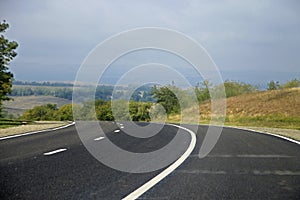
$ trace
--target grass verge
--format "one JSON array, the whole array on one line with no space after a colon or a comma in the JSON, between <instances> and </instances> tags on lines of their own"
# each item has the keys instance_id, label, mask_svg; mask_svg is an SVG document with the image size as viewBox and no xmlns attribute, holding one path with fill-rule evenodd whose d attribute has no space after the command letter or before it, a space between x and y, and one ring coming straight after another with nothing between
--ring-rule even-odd
<instances>
[{"instance_id":1,"label":"grass verge","mask_svg":"<svg viewBox=\"0 0 300 200\"><path fill-rule=\"evenodd\" d=\"M40 121L36 122L33 122L29 124L23 125L19 125L17 126L4 128L0 129L0 137L2 137L19 134L36 131L48 129L54 128L66 125L70 123L71 122L57 121Z\"/></svg>"},{"instance_id":2,"label":"grass verge","mask_svg":"<svg viewBox=\"0 0 300 200\"><path fill-rule=\"evenodd\" d=\"M257 131L262 132L270 133L285 136L295 140L300 141L300 117L293 117L276 114L270 114L262 116L252 116L230 115L226 116L224 125L227 126L253 130ZM181 123L192 124L210 124L210 117L206 116L201 116L200 120L197 123L197 120L192 118L192 117ZM179 114L174 114L169 116L167 122L172 123L180 123L181 117ZM221 125L217 123L213 124Z\"/></svg>"}]
</instances>

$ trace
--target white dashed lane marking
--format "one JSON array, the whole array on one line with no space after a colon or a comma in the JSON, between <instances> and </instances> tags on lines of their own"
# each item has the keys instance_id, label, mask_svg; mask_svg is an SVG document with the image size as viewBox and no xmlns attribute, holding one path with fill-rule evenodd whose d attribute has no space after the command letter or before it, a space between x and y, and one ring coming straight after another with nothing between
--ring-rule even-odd
<instances>
[{"instance_id":1,"label":"white dashed lane marking","mask_svg":"<svg viewBox=\"0 0 300 200\"><path fill-rule=\"evenodd\" d=\"M120 130L116 129L118 130L113 131L116 133L120 132Z\"/></svg>"},{"instance_id":2,"label":"white dashed lane marking","mask_svg":"<svg viewBox=\"0 0 300 200\"><path fill-rule=\"evenodd\" d=\"M104 139L106 137L99 137L97 138L96 138L93 140L98 141Z\"/></svg>"},{"instance_id":3,"label":"white dashed lane marking","mask_svg":"<svg viewBox=\"0 0 300 200\"><path fill-rule=\"evenodd\" d=\"M62 148L64 149L59 149L52 151L44 153L43 155L47 156L51 155L62 152L68 150L66 149Z\"/></svg>"}]
</instances>

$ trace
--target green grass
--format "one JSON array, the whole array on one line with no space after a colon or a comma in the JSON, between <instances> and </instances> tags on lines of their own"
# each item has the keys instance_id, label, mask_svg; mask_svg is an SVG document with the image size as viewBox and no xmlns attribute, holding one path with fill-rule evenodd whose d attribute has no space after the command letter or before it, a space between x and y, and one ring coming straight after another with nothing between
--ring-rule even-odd
<instances>
[{"instance_id":1,"label":"green grass","mask_svg":"<svg viewBox=\"0 0 300 200\"><path fill-rule=\"evenodd\" d=\"M22 125L23 123L22 121L16 120L7 119L3 118L4 119L0 119L0 129L1 129L17 126Z\"/></svg>"},{"instance_id":2,"label":"green grass","mask_svg":"<svg viewBox=\"0 0 300 200\"><path fill-rule=\"evenodd\" d=\"M300 130L300 117L293 117L275 114L268 114L270 115L260 116L226 116L225 125L249 126L265 127L282 128L293 129Z\"/></svg>"},{"instance_id":3,"label":"green grass","mask_svg":"<svg viewBox=\"0 0 300 200\"><path fill-rule=\"evenodd\" d=\"M278 128L291 129L300 130L300 117L296 116L292 117L293 116L288 116L276 114L272 114L256 116L244 116L235 114L233 115L228 115L226 116L224 124L230 126L244 126L263 127ZM169 116L167 121L171 123L179 123L181 119L179 114L173 114ZM210 117L205 117L201 118L199 122L201 124L210 124ZM186 124L187 123L197 123L195 119L194 120L192 115L191 118L187 120ZM216 122L221 121L216 118Z\"/></svg>"}]
</instances>

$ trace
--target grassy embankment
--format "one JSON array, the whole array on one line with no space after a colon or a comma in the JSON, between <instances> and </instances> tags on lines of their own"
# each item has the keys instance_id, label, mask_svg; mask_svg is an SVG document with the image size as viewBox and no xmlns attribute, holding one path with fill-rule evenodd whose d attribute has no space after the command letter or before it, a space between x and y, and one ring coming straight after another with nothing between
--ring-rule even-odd
<instances>
[{"instance_id":1,"label":"grassy embankment","mask_svg":"<svg viewBox=\"0 0 300 200\"><path fill-rule=\"evenodd\" d=\"M38 122L30 122L25 125L16 125L16 124L5 128L4 126L0 125L0 136L1 137L18 134L35 131L50 129L66 125L71 122L59 121L42 121ZM0 121L0 124L3 122L4 121Z\"/></svg>"},{"instance_id":2,"label":"grassy embankment","mask_svg":"<svg viewBox=\"0 0 300 200\"><path fill-rule=\"evenodd\" d=\"M300 88L294 88L290 89L284 89L280 90L264 91L227 98L226 116L225 125L234 126L263 127L281 128L288 129L293 129L300 130ZM211 114L210 106L211 106L210 102L205 102L200 105L200 123L204 124L208 124L210 122ZM172 115L167 119L171 122L180 122L180 115ZM184 112L188 112L192 109L198 109L196 108L190 108L183 111ZM195 119L191 118L190 121L196 123Z\"/></svg>"}]
</instances>

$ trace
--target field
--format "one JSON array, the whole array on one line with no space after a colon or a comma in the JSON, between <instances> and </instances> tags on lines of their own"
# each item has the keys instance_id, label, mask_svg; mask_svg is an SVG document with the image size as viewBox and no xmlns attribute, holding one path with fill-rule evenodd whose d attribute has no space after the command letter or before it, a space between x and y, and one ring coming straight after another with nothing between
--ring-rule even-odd
<instances>
[{"instance_id":1,"label":"field","mask_svg":"<svg viewBox=\"0 0 300 200\"><path fill-rule=\"evenodd\" d=\"M66 99L50 96L16 96L18 97L13 97L14 100L12 101L7 101L3 102L3 104L4 110L8 112L8 114L11 114L15 116L19 116L23 114L26 110L33 108L35 106L37 106L49 103L53 104L57 104L59 108L61 105L68 104L72 103L72 101Z\"/></svg>"}]
</instances>

